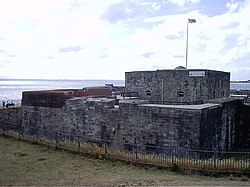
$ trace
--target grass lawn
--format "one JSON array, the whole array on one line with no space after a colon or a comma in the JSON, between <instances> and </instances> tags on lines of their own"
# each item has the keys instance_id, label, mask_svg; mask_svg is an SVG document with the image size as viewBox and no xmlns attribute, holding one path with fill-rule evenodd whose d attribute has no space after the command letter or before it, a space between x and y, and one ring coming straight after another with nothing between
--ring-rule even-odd
<instances>
[{"instance_id":1,"label":"grass lawn","mask_svg":"<svg viewBox=\"0 0 250 187\"><path fill-rule=\"evenodd\" d=\"M219 178L199 176L200 175L184 175L165 170L160 170L153 167L142 167L126 164L119 162L114 162L89 158L85 157L65 151L57 151L45 146L37 145L33 145L32 143L19 141L12 139L0 136L0 186L15 185L15 186L46 185L80 185L103 186L124 186L137 185L141 186L150 185L164 186L169 185L179 185L212 186L217 185L232 186L250 186L250 179L245 177L244 178L228 177Z\"/></svg>"}]
</instances>

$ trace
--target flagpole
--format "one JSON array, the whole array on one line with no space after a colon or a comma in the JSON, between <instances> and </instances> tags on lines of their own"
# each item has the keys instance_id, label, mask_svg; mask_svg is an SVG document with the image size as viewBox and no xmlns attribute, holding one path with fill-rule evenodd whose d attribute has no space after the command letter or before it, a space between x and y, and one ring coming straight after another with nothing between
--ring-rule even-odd
<instances>
[{"instance_id":1,"label":"flagpole","mask_svg":"<svg viewBox=\"0 0 250 187\"><path fill-rule=\"evenodd\" d=\"M188 56L188 29L189 23L194 23L197 21L194 19L187 19L187 27L186 36L187 34L186 39L186 68L187 70Z\"/></svg>"},{"instance_id":2,"label":"flagpole","mask_svg":"<svg viewBox=\"0 0 250 187\"><path fill-rule=\"evenodd\" d=\"M186 37L186 68L187 70L187 65L188 51L188 29L189 19L187 20L187 24Z\"/></svg>"}]
</instances>

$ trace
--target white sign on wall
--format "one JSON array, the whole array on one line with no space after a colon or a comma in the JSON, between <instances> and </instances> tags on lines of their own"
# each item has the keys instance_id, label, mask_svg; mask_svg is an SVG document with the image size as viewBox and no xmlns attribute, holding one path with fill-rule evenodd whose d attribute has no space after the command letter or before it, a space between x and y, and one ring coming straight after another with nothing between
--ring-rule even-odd
<instances>
[{"instance_id":1,"label":"white sign on wall","mask_svg":"<svg viewBox=\"0 0 250 187\"><path fill-rule=\"evenodd\" d=\"M205 75L205 71L189 71L189 76L194 77L204 77Z\"/></svg>"}]
</instances>

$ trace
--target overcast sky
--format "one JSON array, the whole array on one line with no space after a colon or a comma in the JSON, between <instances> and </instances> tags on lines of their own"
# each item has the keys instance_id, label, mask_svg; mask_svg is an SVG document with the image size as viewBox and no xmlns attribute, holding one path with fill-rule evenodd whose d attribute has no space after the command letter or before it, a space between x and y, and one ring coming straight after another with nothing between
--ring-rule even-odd
<instances>
[{"instance_id":1,"label":"overcast sky","mask_svg":"<svg viewBox=\"0 0 250 187\"><path fill-rule=\"evenodd\" d=\"M172 69L178 66L185 66L187 18L196 19L196 23L189 23L189 39L188 68L199 69L210 69L231 72L231 80L250 80L250 0L0 0L0 78L68 79L124 79L125 71Z\"/></svg>"}]
</instances>

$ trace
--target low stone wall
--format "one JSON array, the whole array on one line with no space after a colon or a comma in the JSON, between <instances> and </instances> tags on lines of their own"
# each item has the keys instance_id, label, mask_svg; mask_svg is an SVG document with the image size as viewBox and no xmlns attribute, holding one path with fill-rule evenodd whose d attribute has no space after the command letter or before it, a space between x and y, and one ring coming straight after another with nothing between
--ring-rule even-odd
<instances>
[{"instance_id":1,"label":"low stone wall","mask_svg":"<svg viewBox=\"0 0 250 187\"><path fill-rule=\"evenodd\" d=\"M0 109L0 123L3 124L14 124L12 125L20 124L22 119L22 115L21 108L3 108L5 109Z\"/></svg>"}]
</instances>

